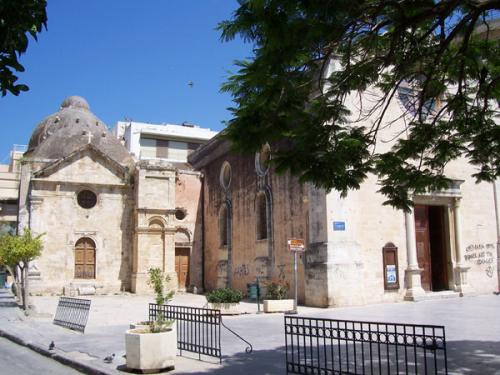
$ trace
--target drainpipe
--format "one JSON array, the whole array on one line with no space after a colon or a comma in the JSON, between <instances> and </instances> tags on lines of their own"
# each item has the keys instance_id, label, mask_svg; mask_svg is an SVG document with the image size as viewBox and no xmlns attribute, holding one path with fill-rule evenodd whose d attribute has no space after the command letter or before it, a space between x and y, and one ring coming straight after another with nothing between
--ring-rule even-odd
<instances>
[{"instance_id":1,"label":"drainpipe","mask_svg":"<svg viewBox=\"0 0 500 375\"><path fill-rule=\"evenodd\" d=\"M500 183L500 180L493 181L494 198L495 208L496 223L497 241L497 278L498 286L497 293L500 293L500 203L499 199L500 199L498 188L499 189L498 183Z\"/></svg>"}]
</instances>

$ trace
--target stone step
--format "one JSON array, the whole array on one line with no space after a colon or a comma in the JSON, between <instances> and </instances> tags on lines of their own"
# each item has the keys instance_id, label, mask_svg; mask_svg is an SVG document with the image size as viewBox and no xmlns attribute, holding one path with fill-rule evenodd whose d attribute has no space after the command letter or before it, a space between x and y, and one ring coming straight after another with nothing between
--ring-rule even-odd
<instances>
[{"instance_id":1,"label":"stone step","mask_svg":"<svg viewBox=\"0 0 500 375\"><path fill-rule=\"evenodd\" d=\"M456 298L460 297L460 293L455 291L447 290L445 291L433 292L427 292L414 298L415 303L416 302L421 301L432 300L436 300L450 298Z\"/></svg>"}]
</instances>

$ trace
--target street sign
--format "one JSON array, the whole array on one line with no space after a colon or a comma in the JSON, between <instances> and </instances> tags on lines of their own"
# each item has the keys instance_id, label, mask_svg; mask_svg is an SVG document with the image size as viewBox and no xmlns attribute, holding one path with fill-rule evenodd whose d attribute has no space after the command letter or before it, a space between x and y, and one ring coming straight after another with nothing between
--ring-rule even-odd
<instances>
[{"instance_id":1,"label":"street sign","mask_svg":"<svg viewBox=\"0 0 500 375\"><path fill-rule=\"evenodd\" d=\"M333 224L333 230L336 231L345 231L345 222L341 221L334 221Z\"/></svg>"},{"instance_id":2,"label":"street sign","mask_svg":"<svg viewBox=\"0 0 500 375\"><path fill-rule=\"evenodd\" d=\"M297 311L298 293L298 273L297 275L298 270L297 253L301 252L305 252L305 241L302 239L288 239L288 247L291 252L293 252L294 258L294 287L295 291L294 306L293 314L297 314L298 310Z\"/></svg>"},{"instance_id":3,"label":"street sign","mask_svg":"<svg viewBox=\"0 0 500 375\"><path fill-rule=\"evenodd\" d=\"M290 251L295 252L304 252L305 250L305 243L303 239L289 239L288 242L288 246Z\"/></svg>"}]
</instances>

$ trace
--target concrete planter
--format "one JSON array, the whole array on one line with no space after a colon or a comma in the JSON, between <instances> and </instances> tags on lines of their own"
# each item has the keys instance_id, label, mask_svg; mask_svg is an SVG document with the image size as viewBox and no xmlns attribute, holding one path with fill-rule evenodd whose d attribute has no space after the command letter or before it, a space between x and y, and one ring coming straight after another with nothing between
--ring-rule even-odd
<instances>
[{"instance_id":1,"label":"concrete planter","mask_svg":"<svg viewBox=\"0 0 500 375\"><path fill-rule=\"evenodd\" d=\"M158 333L142 333L145 329L133 329L127 330L125 336L126 358L126 365L128 369L139 370L145 372L160 372L161 370L174 367L174 362L177 350L177 341L176 324L174 323L169 331Z\"/></svg>"},{"instance_id":2,"label":"concrete planter","mask_svg":"<svg viewBox=\"0 0 500 375\"><path fill-rule=\"evenodd\" d=\"M281 300L264 300L263 303L264 312L267 313L281 312L285 312L290 311L294 309L294 299L285 299Z\"/></svg>"},{"instance_id":3,"label":"concrete planter","mask_svg":"<svg viewBox=\"0 0 500 375\"><path fill-rule=\"evenodd\" d=\"M216 309L221 311L221 315L238 315L241 313L238 309L239 303L209 303L207 304L209 309Z\"/></svg>"}]
</instances>

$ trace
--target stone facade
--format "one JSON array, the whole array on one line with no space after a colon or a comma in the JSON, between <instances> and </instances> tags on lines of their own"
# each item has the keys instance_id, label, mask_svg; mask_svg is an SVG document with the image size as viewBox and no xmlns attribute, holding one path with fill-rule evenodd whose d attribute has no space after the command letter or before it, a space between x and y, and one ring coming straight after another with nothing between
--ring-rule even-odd
<instances>
[{"instance_id":1,"label":"stone facade","mask_svg":"<svg viewBox=\"0 0 500 375\"><path fill-rule=\"evenodd\" d=\"M151 293L151 287L147 285L148 269L157 267L170 276L170 287L176 289L202 288L201 271L200 191L201 187L200 174L184 163L177 164L160 160L134 160L128 151L90 111L85 99L71 96L64 101L59 111L48 117L35 129L21 169L19 192L19 229L29 228L36 234L43 234L43 252L41 257L30 264L31 293L77 294L114 293L124 291ZM188 259L184 277L180 278L177 266L177 246L182 246L184 259Z\"/></svg>"},{"instance_id":2,"label":"stone facade","mask_svg":"<svg viewBox=\"0 0 500 375\"><path fill-rule=\"evenodd\" d=\"M203 172L204 226L204 265L205 285L208 290L229 286L246 292L247 283L254 283L258 276L260 281L280 280L293 286L293 254L288 250L287 239L292 238L308 238L307 222L308 218L308 188L289 175L278 175L271 170L262 173L256 167L256 159L252 157L244 157L221 151L227 149L227 143L216 141L210 143L195 154L200 159L189 159ZM299 281L298 293L300 301L305 301L304 260L301 254L298 258ZM224 172L230 170L229 183L224 184ZM258 228L256 222L265 218L265 228ZM258 230L266 232L265 236L259 236ZM221 234L226 229L227 235ZM259 203L261 199L266 203Z\"/></svg>"},{"instance_id":3,"label":"stone facade","mask_svg":"<svg viewBox=\"0 0 500 375\"><path fill-rule=\"evenodd\" d=\"M189 262L185 285L179 286L181 290L191 289L194 285L198 290L202 290L201 269L201 234L199 218L199 201L201 184L199 173L192 171L181 171L174 168L169 163L140 161L136 170L135 179L137 186L135 193L135 206L136 220L133 258L132 267L132 291L138 293L147 293L150 289L146 282L148 269L157 267L163 270L171 279L170 287L177 288L176 255L176 249L181 247L189 250Z\"/></svg>"},{"instance_id":4,"label":"stone facade","mask_svg":"<svg viewBox=\"0 0 500 375\"><path fill-rule=\"evenodd\" d=\"M413 197L415 210L405 213L383 205L384 197L379 194L376 176L369 176L360 189L343 198L335 191L328 192L300 182L288 174L277 174L267 163L277 145L266 146L257 155L243 156L231 153L228 142L218 136L189 155L189 162L156 158L134 159L127 148L90 111L84 98L70 97L64 101L59 111L43 120L33 133L28 150L23 157L19 182L18 229L31 228L36 234L43 233L44 254L29 266L33 293L77 294L121 292L151 293L146 272L156 266L170 276L171 287L183 290L209 290L228 286L244 291L254 280L287 282L293 288L294 259L287 246L289 238L305 239L306 252L298 257L298 294L300 303L312 306L340 306L491 292L498 289L499 210L497 194L500 184L477 183L470 177L476 170L463 158L450 163L444 173L453 181L446 190ZM388 149L404 128L402 107L396 101L387 110L388 119L393 125L380 130L378 150ZM352 108L360 108L355 98L350 98ZM164 147L166 139L158 136L158 145Z\"/></svg>"},{"instance_id":5,"label":"stone facade","mask_svg":"<svg viewBox=\"0 0 500 375\"><path fill-rule=\"evenodd\" d=\"M126 239L132 228L132 189L128 183L125 171L114 168L91 147L86 147L61 162L33 173L30 184L28 223L23 223L36 233L44 233L43 239L44 245L43 255L32 265L31 274L34 280L32 292L59 293L64 289L92 287L103 293L129 290L130 258L132 243ZM89 238L95 243L95 277L90 280L75 280L75 245L80 238ZM82 208L77 201L78 192L83 189L90 189L97 197L97 204L91 209Z\"/></svg>"},{"instance_id":6,"label":"stone facade","mask_svg":"<svg viewBox=\"0 0 500 375\"><path fill-rule=\"evenodd\" d=\"M499 211L497 193L500 188L500 182L476 184L471 175L477 171L464 158L450 162L444 173L452 182L447 190L413 196L415 210L407 213L383 205L385 198L377 192L379 188L375 175L369 176L359 189L351 192L344 199L335 191L327 192L299 182L288 174L276 175L272 168L265 174L260 173L257 161L259 154L254 157L233 154L225 141L217 137L190 156L189 161L204 173L204 187L205 285L210 289L227 285L245 291L247 282L253 282L257 276L270 280L286 279L293 287L292 257L287 251L286 240L292 238L305 238L307 250L300 260L299 301L311 306L339 306L466 295L470 293L491 293L499 288L498 268L500 241ZM402 102L395 100L387 109L386 120L391 126L382 127L378 135L377 151L387 151L404 131L406 110ZM265 241L259 240L255 233L259 225L258 194L266 196L268 213L268 235ZM397 256L384 265L384 247L397 248ZM223 172L225 163L231 167L231 183L226 189L223 183ZM349 108L368 108L359 104L357 95L348 99ZM354 113L353 119L363 118L358 125L370 127L370 118ZM227 226L228 240L226 244L221 240L221 231ZM220 218L227 213L227 223Z\"/></svg>"}]
</instances>

